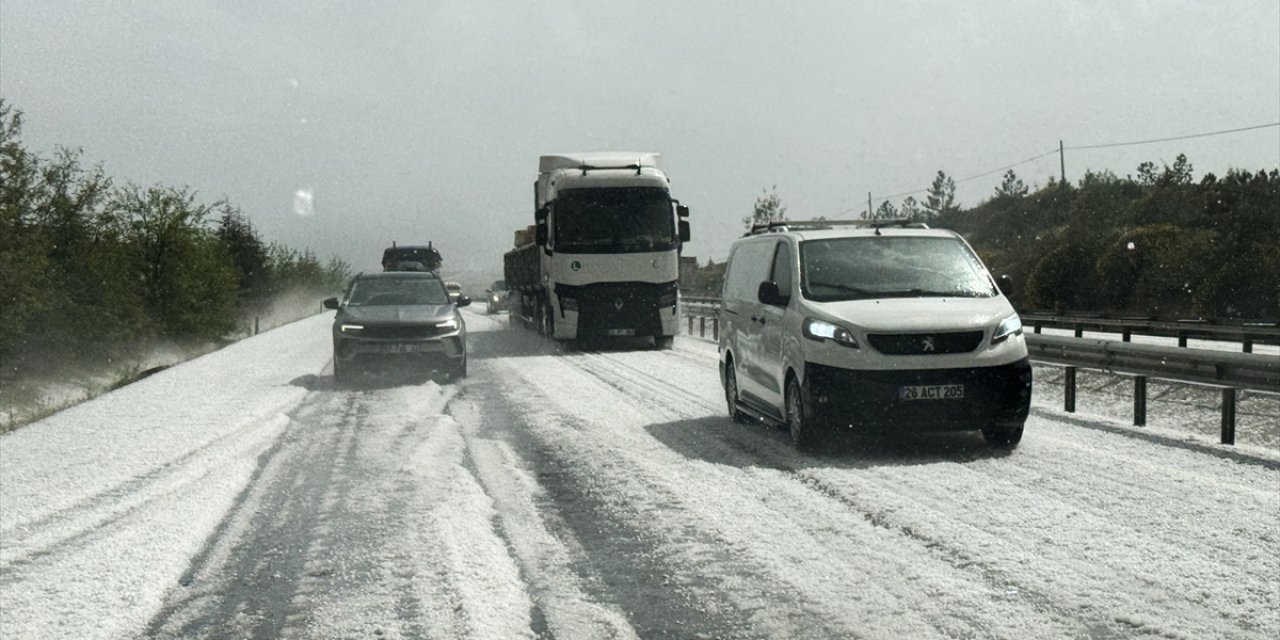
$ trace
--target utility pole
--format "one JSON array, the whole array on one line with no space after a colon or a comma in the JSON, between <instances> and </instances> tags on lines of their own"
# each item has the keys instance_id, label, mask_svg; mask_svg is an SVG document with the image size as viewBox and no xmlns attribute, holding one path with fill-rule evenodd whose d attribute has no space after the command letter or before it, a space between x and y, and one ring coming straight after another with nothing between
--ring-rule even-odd
<instances>
[{"instance_id":1,"label":"utility pole","mask_svg":"<svg viewBox=\"0 0 1280 640\"><path fill-rule=\"evenodd\" d=\"M1065 164L1064 147L1063 142L1061 139L1059 143L1060 163L1061 181L1064 185L1066 184L1065 169Z\"/></svg>"},{"instance_id":2,"label":"utility pole","mask_svg":"<svg viewBox=\"0 0 1280 640\"><path fill-rule=\"evenodd\" d=\"M874 219L874 212L872 209L872 196L871 192L868 192L868 207L867 214L866 218L869 220Z\"/></svg>"}]
</instances>

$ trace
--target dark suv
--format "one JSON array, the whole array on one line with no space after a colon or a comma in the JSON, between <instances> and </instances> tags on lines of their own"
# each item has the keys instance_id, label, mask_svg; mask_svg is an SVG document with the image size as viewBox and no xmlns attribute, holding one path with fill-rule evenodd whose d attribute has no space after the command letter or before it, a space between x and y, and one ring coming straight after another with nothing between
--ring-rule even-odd
<instances>
[{"instance_id":1,"label":"dark suv","mask_svg":"<svg viewBox=\"0 0 1280 640\"><path fill-rule=\"evenodd\" d=\"M356 275L341 298L325 299L324 307L338 310L332 328L334 351L334 376L339 382L348 379L352 367L371 361L399 361L419 368L439 370L454 379L465 377L467 370L466 328L458 308L469 305L471 301L465 295L452 302L440 279L430 272L382 272Z\"/></svg>"}]
</instances>

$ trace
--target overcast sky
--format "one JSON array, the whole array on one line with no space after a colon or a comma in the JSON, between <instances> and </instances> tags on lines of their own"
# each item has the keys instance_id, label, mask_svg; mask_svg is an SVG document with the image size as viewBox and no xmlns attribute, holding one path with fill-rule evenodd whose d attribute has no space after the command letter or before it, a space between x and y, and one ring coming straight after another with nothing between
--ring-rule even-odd
<instances>
[{"instance_id":1,"label":"overcast sky","mask_svg":"<svg viewBox=\"0 0 1280 640\"><path fill-rule=\"evenodd\" d=\"M675 196L691 207L694 238L685 255L722 260L763 188L775 185L791 217L858 216L868 198L927 188L939 168L960 179L1002 167L1053 149L1185 135L1280 122L1280 3L1275 0L1195 2L1152 1L778 2L588 2L161 0L3 0L0 4L0 97L25 114L24 142L46 157L59 145L77 147L119 181L192 187L207 202L225 198L241 207L265 238L343 258L358 269L376 269L384 245L435 241L449 269L499 272L514 229L531 223L537 158L544 153L590 150L661 151ZM1087 168L1129 174L1143 159L1166 164L1185 152L1198 174L1230 168L1275 169L1280 163L1280 127L1159 144L1066 152L1066 177L1075 182ZM1057 154L1015 168L1028 184L1042 184L1059 170ZM1000 180L997 173L959 185L960 201L969 206L987 197Z\"/></svg>"}]
</instances>

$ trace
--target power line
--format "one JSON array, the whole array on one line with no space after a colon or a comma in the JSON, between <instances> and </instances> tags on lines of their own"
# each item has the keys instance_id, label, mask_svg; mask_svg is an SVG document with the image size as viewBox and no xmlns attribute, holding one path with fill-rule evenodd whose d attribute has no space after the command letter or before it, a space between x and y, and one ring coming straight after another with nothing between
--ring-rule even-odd
<instances>
[{"instance_id":1,"label":"power line","mask_svg":"<svg viewBox=\"0 0 1280 640\"><path fill-rule=\"evenodd\" d=\"M970 176L954 181L958 184L989 176L1048 156L1064 150L1087 150L1139 145L1199 138L1242 132L1274 127L1280 127L1280 122L1271 123L1231 129L1163 138L1126 142L1086 145L1070 146L1063 149L1053 149L1032 157L995 169ZM927 193L929 188L915 190L897 193L872 199L876 202L882 202L893 199L918 194ZM861 210L861 206L856 206L841 211L834 215L839 216L855 211Z\"/></svg>"},{"instance_id":2,"label":"power line","mask_svg":"<svg viewBox=\"0 0 1280 640\"><path fill-rule=\"evenodd\" d=\"M1227 134L1280 126L1280 122L1271 123L1233 129L1171 137L1138 141L1066 147L1066 150L1077 150L1096 149L1129 146L1182 140Z\"/></svg>"}]
</instances>

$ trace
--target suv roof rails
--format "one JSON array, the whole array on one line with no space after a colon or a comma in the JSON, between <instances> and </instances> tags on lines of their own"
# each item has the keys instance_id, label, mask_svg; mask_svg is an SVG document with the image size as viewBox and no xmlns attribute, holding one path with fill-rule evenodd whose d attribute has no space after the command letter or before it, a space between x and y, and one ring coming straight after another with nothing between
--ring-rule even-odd
<instances>
[{"instance_id":1,"label":"suv roof rails","mask_svg":"<svg viewBox=\"0 0 1280 640\"><path fill-rule=\"evenodd\" d=\"M796 230L809 230L832 229L838 227L861 227L877 229L891 227L929 229L925 223L913 221L908 218L893 218L873 220L778 220L765 223L753 224L745 236L774 232L784 232Z\"/></svg>"}]
</instances>

